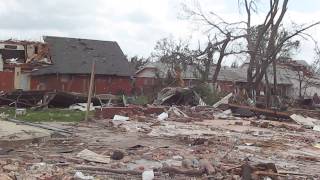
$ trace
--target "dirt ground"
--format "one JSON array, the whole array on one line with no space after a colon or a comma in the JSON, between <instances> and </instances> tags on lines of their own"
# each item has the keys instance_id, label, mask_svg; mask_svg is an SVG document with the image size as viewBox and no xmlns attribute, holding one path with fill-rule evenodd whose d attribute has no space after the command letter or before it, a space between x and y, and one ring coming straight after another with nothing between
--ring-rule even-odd
<instances>
[{"instance_id":1,"label":"dirt ground","mask_svg":"<svg viewBox=\"0 0 320 180\"><path fill-rule=\"evenodd\" d=\"M73 179L76 173L81 172L86 178L105 179L141 179L141 174L147 170L154 170L155 179L241 179L243 171L243 164L247 163L253 166L262 163L275 165L277 172L275 176L265 175L272 179L320 179L320 153L319 142L320 132L302 127L292 122L284 122L254 119L238 118L232 120L215 118L198 121L180 122L169 120L159 121L154 118L130 118L130 120L117 122L108 119L77 123L46 123L48 125L73 132L68 135L50 131L50 138L31 141L13 141L10 145L1 147L0 156L1 174L0 179ZM87 149L107 159L111 162L103 163L95 162L79 157L79 152ZM198 173L204 161L209 162L214 170L210 172L206 171L200 174ZM29 129L25 131L30 133L35 129ZM120 152L117 157L115 152Z\"/></svg>"}]
</instances>

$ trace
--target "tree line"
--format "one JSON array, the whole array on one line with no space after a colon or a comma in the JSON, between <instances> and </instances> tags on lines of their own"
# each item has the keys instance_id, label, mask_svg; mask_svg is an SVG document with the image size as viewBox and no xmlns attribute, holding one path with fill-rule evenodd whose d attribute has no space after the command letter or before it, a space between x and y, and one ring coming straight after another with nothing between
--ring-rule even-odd
<instances>
[{"instance_id":1,"label":"tree line","mask_svg":"<svg viewBox=\"0 0 320 180\"><path fill-rule=\"evenodd\" d=\"M213 85L215 85L222 65L229 56L242 56L246 58L248 62L247 75L247 90L249 97L254 97L259 90L261 82L265 79L266 95L270 95L270 89L272 89L274 95L278 94L277 87L277 63L282 59L289 59L294 53L298 51L303 40L315 41L315 59L312 65L312 71L319 74L320 52L316 42L311 35L306 33L308 29L320 24L320 21L307 24L300 24L293 23L289 26L285 26L284 23L288 9L289 0L269 0L265 11L258 11L262 8L261 2L256 0L237 0L239 11L244 12L245 17L241 21L229 22L213 11L204 11L199 2L192 4L182 4L182 10L185 16L190 22L200 24L205 31L207 39L204 47L201 47L199 42L198 48L191 48L190 43L186 40L175 40L172 37L160 39L156 44L152 56L161 62L168 65L175 71L179 71L188 65L192 65L196 67L201 76L200 79L205 82L210 78ZM150 58L143 58L133 57L131 61L134 62L137 68L150 61ZM273 74L272 83L269 81L267 72L271 67ZM253 19L258 16L258 12L260 17L263 16L260 22L253 23ZM231 64L235 67L240 63L236 61ZM214 74L209 74L211 70ZM273 84L272 88L270 84Z\"/></svg>"}]
</instances>

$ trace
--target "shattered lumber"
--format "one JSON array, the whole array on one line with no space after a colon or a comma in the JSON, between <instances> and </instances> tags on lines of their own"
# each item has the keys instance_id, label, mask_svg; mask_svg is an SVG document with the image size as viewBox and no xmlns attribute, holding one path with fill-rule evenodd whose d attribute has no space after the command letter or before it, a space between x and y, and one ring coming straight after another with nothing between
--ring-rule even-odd
<instances>
[{"instance_id":1,"label":"shattered lumber","mask_svg":"<svg viewBox=\"0 0 320 180\"><path fill-rule=\"evenodd\" d=\"M228 103L230 104L228 104L231 109L235 109L240 108L249 110L253 112L258 115L264 115L270 117L279 118L290 119L290 114L284 112L280 112L276 110L272 110L259 108L247 106L240 105L234 104Z\"/></svg>"},{"instance_id":2,"label":"shattered lumber","mask_svg":"<svg viewBox=\"0 0 320 180\"><path fill-rule=\"evenodd\" d=\"M185 105L198 106L196 105L204 106L206 105L199 95L192 89L191 88L171 87L166 87L159 92L157 97L154 101L153 104L156 105Z\"/></svg>"},{"instance_id":3,"label":"shattered lumber","mask_svg":"<svg viewBox=\"0 0 320 180\"><path fill-rule=\"evenodd\" d=\"M34 109L39 109L47 106L61 108L67 108L71 105L78 103L87 103L87 95L82 94L80 93L68 92L56 91L58 92L48 91L26 91L16 90L5 94L0 95L0 105L4 105L11 106L14 104L18 107L30 107ZM105 98L101 95L92 97L92 103L97 106L97 105L101 105L109 100L108 96Z\"/></svg>"},{"instance_id":4,"label":"shattered lumber","mask_svg":"<svg viewBox=\"0 0 320 180\"><path fill-rule=\"evenodd\" d=\"M224 97L213 105L214 108L218 108L221 104L228 104L228 101L231 96L232 98L232 93L229 93L228 95Z\"/></svg>"},{"instance_id":5,"label":"shattered lumber","mask_svg":"<svg viewBox=\"0 0 320 180\"><path fill-rule=\"evenodd\" d=\"M1 96L0 97L0 105L5 105L16 104L17 107L23 106L24 107L31 107L34 105L32 104L31 104L23 102L8 98Z\"/></svg>"},{"instance_id":6,"label":"shattered lumber","mask_svg":"<svg viewBox=\"0 0 320 180\"><path fill-rule=\"evenodd\" d=\"M46 124L31 123L10 119L13 126L24 124L41 128L39 132L46 132L45 140L41 141L33 137L29 142L22 146L18 137L22 134L16 133L3 136L10 140L16 140L19 145L14 144L13 150L0 149L0 164L6 164L8 173L12 171L29 174L42 167L38 172L42 174L48 172L47 176L53 179L67 179L62 177L53 177L53 173L61 173L70 179L77 174L98 179L106 179L105 177L116 177L113 179L129 179L133 177L140 180L142 175L149 173L156 179L164 179L169 176L178 179L186 179L190 178L203 179L241 179L269 178L273 179L291 177L295 178L306 177L318 178L319 171L316 163L320 154L318 140L319 132L312 130L300 125L294 125L290 122L280 122L270 121L266 118L254 117L261 114L275 118L288 118L290 113L233 104L225 104L220 108L192 106L155 106L151 105L143 106L130 104L126 107L109 105L103 106L101 101L102 108L97 109L95 119L89 123L80 122L76 125L67 123L60 129ZM77 98L78 95L60 93L57 97L54 91L52 94L47 94L47 100L43 99L41 107L50 106L49 102L64 105L69 98ZM39 130L37 128L24 126L22 132L32 137ZM276 164L280 169L293 170L289 168L305 164L297 170L305 173L285 172L277 171ZM254 154L245 167L242 160L247 157L249 153ZM250 113L252 118L233 117L235 113L243 116L246 112ZM168 118L159 121L158 114L166 113ZM59 132L63 134L77 132L72 136L60 136ZM289 160L287 165L271 163ZM18 164L10 160L19 156ZM121 152L121 158L115 157L116 152ZM126 116L124 121L114 116ZM1 131L6 131L7 126L2 126ZM111 99L106 96L100 99ZM226 111L220 110L231 107ZM55 131L50 138L51 131Z\"/></svg>"}]
</instances>

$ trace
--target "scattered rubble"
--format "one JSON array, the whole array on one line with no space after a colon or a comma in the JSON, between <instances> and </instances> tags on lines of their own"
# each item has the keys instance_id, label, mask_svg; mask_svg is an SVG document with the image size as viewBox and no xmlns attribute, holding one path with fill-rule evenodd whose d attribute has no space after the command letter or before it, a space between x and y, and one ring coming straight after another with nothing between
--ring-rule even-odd
<instances>
[{"instance_id":1,"label":"scattered rubble","mask_svg":"<svg viewBox=\"0 0 320 180\"><path fill-rule=\"evenodd\" d=\"M278 109L259 108L254 105L228 103L227 99L233 97L229 95L213 107L209 106L204 106L200 103L191 106L185 96L184 102L171 99L177 94L171 94L163 97L170 99L170 105L153 105L141 106L125 103L121 106L100 104L100 107L90 121L75 124L49 123L34 123L8 118L5 114L1 115L0 141L2 146L0 153L1 179L15 179L28 177L42 179L104 179L108 178L121 179L127 178L134 179L208 179L212 178L221 179L304 179L308 178L319 179L320 152L319 139L320 135L319 126L319 121L315 116L311 117ZM313 110L311 114L316 114L318 110ZM174 90L170 88L169 92L177 92ZM25 141L20 140L25 137Z\"/></svg>"},{"instance_id":2,"label":"scattered rubble","mask_svg":"<svg viewBox=\"0 0 320 180\"><path fill-rule=\"evenodd\" d=\"M158 95L157 99L154 100L154 104L159 105L189 105L194 106L199 105L204 106L206 105L199 95L193 90L189 88L173 87L169 87L162 89L158 94Z\"/></svg>"}]
</instances>

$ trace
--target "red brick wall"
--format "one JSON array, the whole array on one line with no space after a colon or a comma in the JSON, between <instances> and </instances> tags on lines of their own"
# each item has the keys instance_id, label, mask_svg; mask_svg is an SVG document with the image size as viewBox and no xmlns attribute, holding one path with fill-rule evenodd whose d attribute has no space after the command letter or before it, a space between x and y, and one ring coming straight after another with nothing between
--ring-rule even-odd
<instances>
[{"instance_id":1,"label":"red brick wall","mask_svg":"<svg viewBox=\"0 0 320 180\"><path fill-rule=\"evenodd\" d=\"M14 72L0 72L0 91L10 91L14 89Z\"/></svg>"},{"instance_id":2,"label":"red brick wall","mask_svg":"<svg viewBox=\"0 0 320 180\"><path fill-rule=\"evenodd\" d=\"M234 83L229 81L218 81L217 83L220 88L221 92L228 93L232 92L233 91L235 87L234 88Z\"/></svg>"},{"instance_id":3,"label":"red brick wall","mask_svg":"<svg viewBox=\"0 0 320 180\"><path fill-rule=\"evenodd\" d=\"M155 85L157 84L155 83L157 83L155 78L139 77L137 78L136 79L136 83L135 81L136 87L151 87Z\"/></svg>"},{"instance_id":4,"label":"red brick wall","mask_svg":"<svg viewBox=\"0 0 320 180\"><path fill-rule=\"evenodd\" d=\"M31 80L31 90L52 90L67 91L72 92L87 93L89 86L90 79L89 75L45 75L41 76L33 76ZM105 94L107 93L118 94L122 92L126 94L131 94L131 82L130 77L109 76L105 75L101 76L96 74L95 79L95 84L94 88L96 94Z\"/></svg>"},{"instance_id":5,"label":"red brick wall","mask_svg":"<svg viewBox=\"0 0 320 180\"><path fill-rule=\"evenodd\" d=\"M142 77L137 77L135 81L135 86L133 87L135 91L136 94L141 95L143 94L144 95L152 93L155 91L157 86L159 86L159 82L160 83L156 78Z\"/></svg>"}]
</instances>

